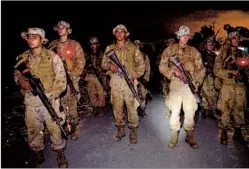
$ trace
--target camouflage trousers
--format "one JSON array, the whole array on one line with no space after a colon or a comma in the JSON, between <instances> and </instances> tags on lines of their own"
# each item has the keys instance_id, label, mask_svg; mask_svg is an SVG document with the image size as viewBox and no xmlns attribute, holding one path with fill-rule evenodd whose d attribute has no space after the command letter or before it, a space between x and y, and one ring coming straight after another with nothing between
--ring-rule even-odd
<instances>
[{"instance_id":1,"label":"camouflage trousers","mask_svg":"<svg viewBox=\"0 0 249 169\"><path fill-rule=\"evenodd\" d=\"M138 88L138 92L141 102L141 107L144 109L146 106L146 96L148 92L144 85L140 82L139 81Z\"/></svg>"},{"instance_id":2,"label":"camouflage trousers","mask_svg":"<svg viewBox=\"0 0 249 169\"><path fill-rule=\"evenodd\" d=\"M35 107L30 105L26 105L25 116L25 122L27 127L28 133L28 143L32 150L35 151L39 151L44 149L44 136L43 132L44 128L44 122L50 134L50 138L52 142L51 146L53 150L57 150L65 148L66 144L66 142L62 137L61 131L58 125L52 119L52 118L48 112L44 105L37 106ZM63 116L59 110L59 99L55 101L54 108L59 117Z\"/></svg>"},{"instance_id":3,"label":"camouflage trousers","mask_svg":"<svg viewBox=\"0 0 249 169\"><path fill-rule=\"evenodd\" d=\"M214 78L210 76L206 76L203 82L203 83L200 94L202 98L202 104L205 110L206 109L211 110L215 110L217 105L218 95L218 94L215 89L214 80Z\"/></svg>"},{"instance_id":4,"label":"camouflage trousers","mask_svg":"<svg viewBox=\"0 0 249 169\"><path fill-rule=\"evenodd\" d=\"M125 126L125 115L123 109L124 111L124 102L126 105L128 116L129 127L134 128L138 127L139 123L138 122L138 115L137 110L138 104L137 100L133 97L132 93L125 81L125 79L119 77L118 75L114 74L111 79L110 83L111 89L111 102L113 106L113 110L115 121L116 126ZM136 91L137 90L136 88L137 84L135 86ZM137 83L136 79L135 82Z\"/></svg>"},{"instance_id":5,"label":"camouflage trousers","mask_svg":"<svg viewBox=\"0 0 249 169\"><path fill-rule=\"evenodd\" d=\"M169 118L171 113L169 109L168 111L169 107L168 103L169 101L169 83L164 79L162 80L161 81L162 91L164 99L165 113L165 117L168 118Z\"/></svg>"},{"instance_id":6,"label":"camouflage trousers","mask_svg":"<svg viewBox=\"0 0 249 169\"><path fill-rule=\"evenodd\" d=\"M91 105L95 107L104 107L106 105L105 96L105 92L103 87L98 80L94 75L88 75L87 80L87 90L89 97Z\"/></svg>"},{"instance_id":7,"label":"camouflage trousers","mask_svg":"<svg viewBox=\"0 0 249 169\"><path fill-rule=\"evenodd\" d=\"M76 97L80 98L80 93L75 97L73 93L72 93L70 88L68 84L65 95L61 98L61 105L62 105L65 112L67 116L67 120L71 122L70 123L77 125L79 124L80 117L79 116L77 108L77 101ZM74 81L74 86L77 92L78 90L79 92L79 81Z\"/></svg>"},{"instance_id":8,"label":"camouflage trousers","mask_svg":"<svg viewBox=\"0 0 249 169\"><path fill-rule=\"evenodd\" d=\"M219 97L217 108L222 112L221 117L221 127L223 128L227 128L231 123L231 115L232 115L234 122L234 126L237 127L241 127L245 122L244 114L246 106L246 89L243 85L223 84L222 84Z\"/></svg>"},{"instance_id":9,"label":"camouflage trousers","mask_svg":"<svg viewBox=\"0 0 249 169\"><path fill-rule=\"evenodd\" d=\"M194 119L195 113L198 107L197 103L195 99L188 86L188 85L181 83L183 82L178 83L180 82L175 83L173 80L170 84L169 98L168 103L169 108L171 112L170 121L170 126L171 130L175 131L179 131L181 126L180 121L180 115L182 106L183 106L184 116L184 121L183 126L185 130L194 130L194 126L195 124Z\"/></svg>"}]
</instances>

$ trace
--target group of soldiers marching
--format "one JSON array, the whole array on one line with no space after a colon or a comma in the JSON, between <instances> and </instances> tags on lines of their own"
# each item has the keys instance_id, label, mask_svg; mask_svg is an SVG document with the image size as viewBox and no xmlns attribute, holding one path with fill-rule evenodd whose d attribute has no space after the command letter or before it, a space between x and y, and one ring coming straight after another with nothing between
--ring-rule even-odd
<instances>
[{"instance_id":1,"label":"group of soldiers marching","mask_svg":"<svg viewBox=\"0 0 249 169\"><path fill-rule=\"evenodd\" d=\"M24 95L25 113L25 121L28 132L28 144L35 153L40 164L44 161L43 129L45 122L52 142L52 149L57 152L58 167L63 168L69 167L65 155L66 141L63 136L59 125L55 123L41 100L33 94L33 89L25 75L27 71L40 80L44 88L45 94L57 114L61 119L60 124L70 131L72 140L78 140L80 131L79 116L77 105L80 97L79 81L82 77L86 82L88 95L93 109L92 115L102 117L106 114L104 109L109 103L112 107L117 133L112 137L115 142L120 141L125 135L125 114L127 112L130 144L137 144L137 132L139 124L139 113L143 118L147 118L146 105L147 105L148 85L150 81L151 69L149 56L143 50L143 43L138 40L131 42L129 38L129 32L125 26L121 24L116 26L112 32L116 39L114 43L106 47L105 51L101 51L99 39L93 36L89 41L90 52L86 54L79 43L69 37L72 32L69 22L61 21L53 28L59 34L59 39L51 41L48 46L43 45L49 41L45 36L45 31L40 28L30 28L25 32L21 33L22 38L26 40L30 49L19 55L15 66L14 77L16 83L21 86L21 90ZM248 78L248 65L238 71L234 65L243 61L248 63L248 54L238 49L239 36L236 31L229 34L229 43L221 48L219 55L214 54L213 38L208 38L204 45L204 50L200 52L194 47L187 45L190 35L190 29L186 26L181 26L177 32L178 43L173 39L167 40L167 47L162 53L158 62L158 68L166 82L162 88L166 106L169 110L167 116L170 122L171 133L168 147L173 148L177 145L180 129L180 114L182 109L184 113L183 126L186 132L186 142L193 148L199 147L194 134L195 123L194 118L199 105L185 78L184 74L172 61L177 59L187 72L196 91L200 91L202 102L202 107L207 115L214 114L217 110L221 110L221 144L228 144L227 130L230 123L230 113L234 116L235 131L234 138L242 141L241 128L244 123L244 112L246 104L245 85L239 78L242 71L246 72ZM20 71L19 67L24 62L28 69ZM115 63L114 55L120 64ZM70 79L73 85L69 84Z\"/></svg>"},{"instance_id":2,"label":"group of soldiers marching","mask_svg":"<svg viewBox=\"0 0 249 169\"><path fill-rule=\"evenodd\" d=\"M162 91L165 101L165 107L171 111L166 111L166 117L170 119L170 126L172 133L169 143L169 147L173 147L177 144L180 128L179 117L181 114L181 105L184 113L184 117L183 126L187 133L186 142L191 142L190 146L197 149L198 145L193 137L194 125L194 118L196 110L200 110L203 118L209 116L218 120L218 124L220 129L220 144L227 145L229 140L227 132L232 127L234 131L233 139L244 145L248 145L242 134L242 130L245 123L245 117L247 102L248 80L249 74L248 61L249 57L248 53L238 48L240 40L240 34L236 31L230 32L228 35L227 42L223 44L216 44L218 43L214 37L208 37L202 44L198 51L193 47L186 45L186 41L192 36L188 27L182 25L176 33L179 40L178 45L174 40L170 39L167 43L167 47L159 59L160 61L159 67L160 71L164 76L162 82ZM183 74L178 71L174 65L170 63L170 59L173 55L177 55L180 61L183 63L184 67L192 77L194 86L201 96L201 104L197 105L195 99L189 89L184 83Z\"/></svg>"}]
</instances>

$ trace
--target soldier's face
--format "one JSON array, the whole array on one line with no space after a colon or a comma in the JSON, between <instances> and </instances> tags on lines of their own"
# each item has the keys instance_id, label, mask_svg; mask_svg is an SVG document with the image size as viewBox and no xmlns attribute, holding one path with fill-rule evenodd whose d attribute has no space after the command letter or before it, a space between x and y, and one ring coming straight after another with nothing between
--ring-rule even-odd
<instances>
[{"instance_id":1,"label":"soldier's face","mask_svg":"<svg viewBox=\"0 0 249 169\"><path fill-rule=\"evenodd\" d=\"M93 50L97 50L99 45L98 43L91 43L91 49Z\"/></svg>"},{"instance_id":2,"label":"soldier's face","mask_svg":"<svg viewBox=\"0 0 249 169\"><path fill-rule=\"evenodd\" d=\"M42 40L40 36L39 35L35 35L31 34L27 36L27 42L30 48L32 49L42 46L43 41Z\"/></svg>"},{"instance_id":3,"label":"soldier's face","mask_svg":"<svg viewBox=\"0 0 249 169\"><path fill-rule=\"evenodd\" d=\"M188 40L189 40L189 36L187 35L183 35L185 36L181 36L179 39L179 42L183 44L187 44Z\"/></svg>"},{"instance_id":4,"label":"soldier's face","mask_svg":"<svg viewBox=\"0 0 249 169\"><path fill-rule=\"evenodd\" d=\"M214 48L214 44L212 43L207 43L206 46L207 50L208 50L212 51Z\"/></svg>"},{"instance_id":5,"label":"soldier's face","mask_svg":"<svg viewBox=\"0 0 249 169\"><path fill-rule=\"evenodd\" d=\"M126 32L125 31L121 29L117 29L115 33L115 36L118 41L121 41L125 39Z\"/></svg>"},{"instance_id":6,"label":"soldier's face","mask_svg":"<svg viewBox=\"0 0 249 169\"><path fill-rule=\"evenodd\" d=\"M240 36L236 36L232 38L231 39L231 44L234 46L238 46L240 38L238 37Z\"/></svg>"},{"instance_id":7,"label":"soldier's face","mask_svg":"<svg viewBox=\"0 0 249 169\"><path fill-rule=\"evenodd\" d=\"M59 36L63 36L67 34L68 34L68 30L65 26L61 25L60 25L57 30L57 31L59 35Z\"/></svg>"}]
</instances>

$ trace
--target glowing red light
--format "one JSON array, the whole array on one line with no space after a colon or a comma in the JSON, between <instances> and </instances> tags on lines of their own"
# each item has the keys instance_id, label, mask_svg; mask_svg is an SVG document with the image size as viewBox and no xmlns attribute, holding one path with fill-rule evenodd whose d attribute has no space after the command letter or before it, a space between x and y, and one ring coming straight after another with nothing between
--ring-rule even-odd
<instances>
[{"instance_id":1,"label":"glowing red light","mask_svg":"<svg viewBox=\"0 0 249 169\"><path fill-rule=\"evenodd\" d=\"M237 63L241 66L248 66L248 59L246 58L242 58L238 59L238 62Z\"/></svg>"}]
</instances>

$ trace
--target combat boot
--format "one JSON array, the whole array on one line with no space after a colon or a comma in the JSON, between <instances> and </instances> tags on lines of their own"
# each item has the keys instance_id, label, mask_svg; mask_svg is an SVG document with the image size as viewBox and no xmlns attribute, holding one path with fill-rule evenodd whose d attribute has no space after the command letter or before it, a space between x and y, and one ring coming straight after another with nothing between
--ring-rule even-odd
<instances>
[{"instance_id":1,"label":"combat boot","mask_svg":"<svg viewBox=\"0 0 249 169\"><path fill-rule=\"evenodd\" d=\"M137 142L137 128L131 127L130 128L130 133L129 136L131 145L132 144L136 144Z\"/></svg>"},{"instance_id":2,"label":"combat boot","mask_svg":"<svg viewBox=\"0 0 249 169\"><path fill-rule=\"evenodd\" d=\"M104 107L98 107L98 116L100 117L104 117L104 109L103 111Z\"/></svg>"},{"instance_id":3,"label":"combat boot","mask_svg":"<svg viewBox=\"0 0 249 169\"><path fill-rule=\"evenodd\" d=\"M124 126L118 126L117 128L118 130L116 134L113 138L113 141L117 142L121 140L123 136L124 138L125 135Z\"/></svg>"},{"instance_id":4,"label":"combat boot","mask_svg":"<svg viewBox=\"0 0 249 169\"><path fill-rule=\"evenodd\" d=\"M226 129L222 129L221 132L220 140L220 144L227 145L228 144L228 140L227 131Z\"/></svg>"},{"instance_id":5,"label":"combat boot","mask_svg":"<svg viewBox=\"0 0 249 169\"><path fill-rule=\"evenodd\" d=\"M192 130L188 130L187 129L186 134L185 142L189 144L191 148L196 149L200 148L199 147L199 146L196 141L194 135L194 131Z\"/></svg>"},{"instance_id":6,"label":"combat boot","mask_svg":"<svg viewBox=\"0 0 249 169\"><path fill-rule=\"evenodd\" d=\"M145 109L144 109L141 114L142 118L145 119L147 118L147 113L146 115Z\"/></svg>"},{"instance_id":7,"label":"combat boot","mask_svg":"<svg viewBox=\"0 0 249 169\"><path fill-rule=\"evenodd\" d=\"M247 145L248 143L244 138L241 132L241 129L239 128L234 128L234 131L233 140L238 142L243 145Z\"/></svg>"},{"instance_id":8,"label":"combat boot","mask_svg":"<svg viewBox=\"0 0 249 169\"><path fill-rule=\"evenodd\" d=\"M57 160L58 168L68 168L68 163L65 157L64 149L59 149L61 150L57 150Z\"/></svg>"},{"instance_id":9,"label":"combat boot","mask_svg":"<svg viewBox=\"0 0 249 169\"><path fill-rule=\"evenodd\" d=\"M98 108L94 106L93 109L92 116L95 117L96 117L96 116L98 113Z\"/></svg>"},{"instance_id":10,"label":"combat boot","mask_svg":"<svg viewBox=\"0 0 249 169\"><path fill-rule=\"evenodd\" d=\"M201 111L201 117L202 119L206 119L208 115L208 111L205 109L199 111Z\"/></svg>"},{"instance_id":11,"label":"combat boot","mask_svg":"<svg viewBox=\"0 0 249 169\"><path fill-rule=\"evenodd\" d=\"M170 148L174 148L178 142L179 135L179 131L171 131L171 134L170 139L168 143L168 147Z\"/></svg>"},{"instance_id":12,"label":"combat boot","mask_svg":"<svg viewBox=\"0 0 249 169\"><path fill-rule=\"evenodd\" d=\"M77 140L79 137L79 125L77 124L73 124L72 127L71 140Z\"/></svg>"}]
</instances>

